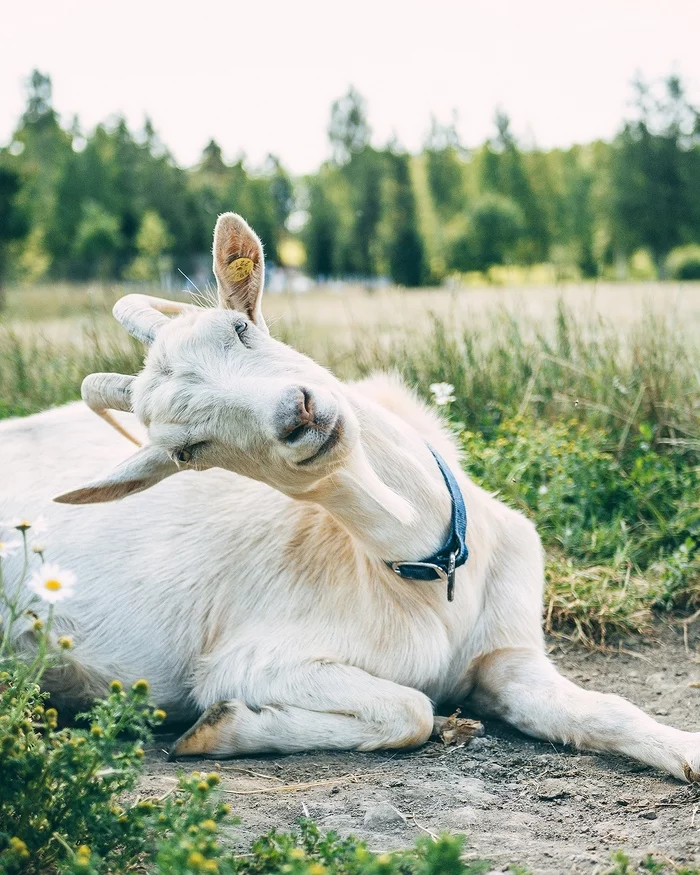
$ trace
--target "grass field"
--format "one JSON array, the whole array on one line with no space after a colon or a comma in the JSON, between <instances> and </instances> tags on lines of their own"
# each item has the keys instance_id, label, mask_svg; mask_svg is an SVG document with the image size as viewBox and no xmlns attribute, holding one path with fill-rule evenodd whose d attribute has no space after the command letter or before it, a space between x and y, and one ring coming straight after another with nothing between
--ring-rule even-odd
<instances>
[{"instance_id":1,"label":"grass field","mask_svg":"<svg viewBox=\"0 0 700 875\"><path fill-rule=\"evenodd\" d=\"M465 449L465 467L473 477L536 520L548 553L547 628L597 647L607 645L616 634L648 630L655 611L693 611L700 602L700 284L641 284L548 288L364 292L360 289L328 290L301 296L269 296L265 311L273 333L331 367L342 378L358 378L378 368L398 370L427 398L434 382L452 383L456 400L444 407ZM139 369L144 351L112 321L109 309L125 288L54 286L10 291L7 313L0 322L0 416L23 415L79 397L79 385L86 372L101 370L133 372Z\"/></svg>"},{"instance_id":2,"label":"grass field","mask_svg":"<svg viewBox=\"0 0 700 875\"><path fill-rule=\"evenodd\" d=\"M0 832L0 872L206 871L238 873L285 871L307 875L349 871L364 875L473 875L493 870L492 853L506 866L513 855L546 871L562 870L602 835L595 871L616 875L669 872L699 874L672 861L696 845L694 823L698 797L692 787L672 791L656 777L598 762L567 761L558 748L494 732L477 751L432 749L359 766L355 753L288 757L279 762L240 761L208 775L209 763L180 781L145 727L163 718L145 705L147 685L141 680L129 691L114 683L107 699L96 706L84 727L59 728L55 711L38 698L34 681L44 668L41 658L30 666L6 658L0 678L0 751L9 780L0 783L0 821L11 824L11 833ZM665 614L678 623L700 607L700 284L591 287L365 293L362 289L269 298L266 310L273 333L351 379L381 367L398 370L428 400L433 382L451 383L454 399L442 407L464 451L464 466L472 477L535 520L547 551L545 622L549 632L605 651L629 634L652 632L654 615ZM78 397L83 375L96 370L137 371L144 353L110 318L111 305L126 290L59 286L10 291L8 312L0 319L0 417L28 414ZM661 637L652 652L664 699L632 670L625 689L615 675L632 650L615 659L567 648L553 654L558 661L574 652L596 680L686 724L697 713L688 689L695 666L679 635L675 651ZM371 846L395 847L398 835L405 850L376 854L356 839L322 835L310 821L289 833L299 806L281 793L301 788L314 816L363 831ZM400 825L367 826L362 812L386 797L410 813ZM544 775L566 776L565 825L539 790ZM469 823L475 852L437 831L464 827L465 800L475 790L480 819ZM240 834L213 788L218 782L244 818ZM659 807L661 828L652 840L649 805ZM412 849L411 825L429 835ZM329 789L329 773L354 782ZM622 842L633 857L607 855ZM253 840L273 823L283 831ZM656 840L660 857L640 854ZM528 871L511 863L508 872Z\"/></svg>"}]
</instances>

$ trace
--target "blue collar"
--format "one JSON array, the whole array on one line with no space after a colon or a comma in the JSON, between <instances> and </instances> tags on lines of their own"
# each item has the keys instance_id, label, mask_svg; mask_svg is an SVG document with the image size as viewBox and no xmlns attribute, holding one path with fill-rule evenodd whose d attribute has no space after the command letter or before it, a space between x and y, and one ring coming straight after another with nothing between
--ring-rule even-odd
<instances>
[{"instance_id":1,"label":"blue collar","mask_svg":"<svg viewBox=\"0 0 700 875\"><path fill-rule=\"evenodd\" d=\"M447 599L452 602L454 598L455 570L466 562L469 554L466 542L467 514L462 492L452 472L444 460L432 447L428 445L438 465L450 493L452 508L450 533L446 542L437 553L419 562L404 561L387 562L388 566L402 578L425 581L442 580L447 583Z\"/></svg>"}]
</instances>

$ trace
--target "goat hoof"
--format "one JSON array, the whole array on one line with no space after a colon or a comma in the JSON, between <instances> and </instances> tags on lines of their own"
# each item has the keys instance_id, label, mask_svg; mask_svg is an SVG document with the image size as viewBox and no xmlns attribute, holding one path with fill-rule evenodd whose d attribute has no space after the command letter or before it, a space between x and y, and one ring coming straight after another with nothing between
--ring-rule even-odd
<instances>
[{"instance_id":1,"label":"goat hoof","mask_svg":"<svg viewBox=\"0 0 700 875\"><path fill-rule=\"evenodd\" d=\"M683 766L684 775L687 781L692 784L700 784L700 772L694 771L688 763L684 761Z\"/></svg>"},{"instance_id":2,"label":"goat hoof","mask_svg":"<svg viewBox=\"0 0 700 875\"><path fill-rule=\"evenodd\" d=\"M230 732L232 713L234 709L234 704L226 701L220 701L209 707L200 717L195 724L178 739L171 748L168 755L168 761L172 761L181 757L208 757L223 756L225 749L225 738Z\"/></svg>"}]
</instances>

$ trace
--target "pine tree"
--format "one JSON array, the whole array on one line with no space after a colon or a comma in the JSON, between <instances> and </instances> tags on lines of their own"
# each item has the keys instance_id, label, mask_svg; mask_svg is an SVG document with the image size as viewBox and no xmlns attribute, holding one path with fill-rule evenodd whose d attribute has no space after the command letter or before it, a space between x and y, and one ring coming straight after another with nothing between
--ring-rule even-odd
<instances>
[{"instance_id":1,"label":"pine tree","mask_svg":"<svg viewBox=\"0 0 700 875\"><path fill-rule=\"evenodd\" d=\"M391 235L388 246L388 261L391 278L397 283L409 287L423 286L428 277L423 240L419 230L415 198L410 174L410 156L405 153L390 153L389 159L393 180L393 196L390 211L390 219Z\"/></svg>"},{"instance_id":2,"label":"pine tree","mask_svg":"<svg viewBox=\"0 0 700 875\"><path fill-rule=\"evenodd\" d=\"M517 256L519 260L529 263L544 260L548 257L550 238L545 212L529 177L522 154L510 127L510 119L502 110L498 110L495 117L495 123L497 134L493 142L486 145L482 158L482 174L481 185L482 191L502 195L516 204L521 211L524 221L524 228L519 240Z\"/></svg>"},{"instance_id":3,"label":"pine tree","mask_svg":"<svg viewBox=\"0 0 700 875\"><path fill-rule=\"evenodd\" d=\"M327 279L338 274L340 221L337 209L328 194L327 177L330 171L326 170L311 178L308 183L308 209L309 217L302 234L307 256L306 268L311 277Z\"/></svg>"},{"instance_id":4,"label":"pine tree","mask_svg":"<svg viewBox=\"0 0 700 875\"><path fill-rule=\"evenodd\" d=\"M0 165L0 314L6 307L5 282L9 261L9 247L10 243L22 238L27 232L27 222L19 204L19 195L21 187L21 182L19 174L10 168Z\"/></svg>"},{"instance_id":5,"label":"pine tree","mask_svg":"<svg viewBox=\"0 0 700 875\"><path fill-rule=\"evenodd\" d=\"M227 166L223 159L223 154L220 146L215 140L210 139L206 146L204 147L200 161L199 168L202 173L218 176L224 175L227 170Z\"/></svg>"},{"instance_id":6,"label":"pine tree","mask_svg":"<svg viewBox=\"0 0 700 875\"><path fill-rule=\"evenodd\" d=\"M648 247L657 263L676 245L695 240L700 236L700 186L698 182L700 133L700 112L688 102L679 78L671 75L665 82L663 94L657 98L649 87L641 81L636 83L636 118L626 121L616 140L612 154L610 211L611 229L614 244L622 254L628 255L638 247Z\"/></svg>"},{"instance_id":7,"label":"pine tree","mask_svg":"<svg viewBox=\"0 0 700 875\"><path fill-rule=\"evenodd\" d=\"M346 94L334 102L331 109L331 118L328 130L328 134L332 149L333 161L340 166L350 160L353 155L363 151L369 144L371 132L366 113L366 104L364 98L351 86Z\"/></svg>"},{"instance_id":8,"label":"pine tree","mask_svg":"<svg viewBox=\"0 0 700 875\"><path fill-rule=\"evenodd\" d=\"M434 117L431 124L431 130L424 147L426 162L428 183L433 202L443 219L449 219L466 208L466 199L464 179L464 160L466 152L461 145L454 121L451 125L440 125Z\"/></svg>"},{"instance_id":9,"label":"pine tree","mask_svg":"<svg viewBox=\"0 0 700 875\"><path fill-rule=\"evenodd\" d=\"M60 127L58 116L52 105L52 84L49 76L35 69L27 81L27 105L12 139L22 150L17 159L17 168L22 177L23 183L19 199L35 241L42 240L47 251L41 253L48 267L57 251L51 245L52 232L61 222L60 205L57 198L58 185L72 152L70 135Z\"/></svg>"}]
</instances>

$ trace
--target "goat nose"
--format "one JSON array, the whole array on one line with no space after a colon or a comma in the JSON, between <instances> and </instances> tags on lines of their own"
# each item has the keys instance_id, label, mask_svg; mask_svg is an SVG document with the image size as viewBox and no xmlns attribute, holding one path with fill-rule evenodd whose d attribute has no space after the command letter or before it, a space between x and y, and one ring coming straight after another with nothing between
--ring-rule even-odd
<instances>
[{"instance_id":1,"label":"goat nose","mask_svg":"<svg viewBox=\"0 0 700 875\"><path fill-rule=\"evenodd\" d=\"M292 443L301 436L308 426L314 423L314 408L313 399L310 391L303 387L295 386L288 388L284 393L279 403L275 418L275 426L279 439Z\"/></svg>"}]
</instances>

